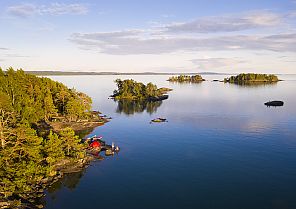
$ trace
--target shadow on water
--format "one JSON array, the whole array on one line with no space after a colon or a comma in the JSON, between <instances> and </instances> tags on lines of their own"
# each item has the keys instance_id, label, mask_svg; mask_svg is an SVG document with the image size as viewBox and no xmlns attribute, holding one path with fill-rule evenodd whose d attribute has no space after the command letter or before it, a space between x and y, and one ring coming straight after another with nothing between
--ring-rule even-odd
<instances>
[{"instance_id":1,"label":"shadow on water","mask_svg":"<svg viewBox=\"0 0 296 209\"><path fill-rule=\"evenodd\" d=\"M256 88L265 87L276 86L277 84L277 82L238 82L234 83L230 83L240 87L245 88Z\"/></svg>"},{"instance_id":2,"label":"shadow on water","mask_svg":"<svg viewBox=\"0 0 296 209\"><path fill-rule=\"evenodd\" d=\"M117 107L116 112L119 113L123 113L127 115L131 115L137 113L141 113L145 111L150 114L157 112L157 109L162 105L162 101L149 101L143 100L139 101L123 100L119 100L121 101L116 101L117 103Z\"/></svg>"},{"instance_id":3,"label":"shadow on water","mask_svg":"<svg viewBox=\"0 0 296 209\"><path fill-rule=\"evenodd\" d=\"M79 136L79 138L83 139L84 138L88 135L93 132L94 128L91 128L83 130L79 131L76 131L75 134Z\"/></svg>"},{"instance_id":4,"label":"shadow on water","mask_svg":"<svg viewBox=\"0 0 296 209\"><path fill-rule=\"evenodd\" d=\"M55 200L56 198L59 194L59 192L66 188L72 191L73 190L77 187L79 183L81 178L83 177L85 170L84 168L82 171L74 173L65 174L63 178L56 182L51 185L47 190L47 196L51 198L49 199ZM46 203L44 200L44 204L46 205Z\"/></svg>"},{"instance_id":5,"label":"shadow on water","mask_svg":"<svg viewBox=\"0 0 296 209\"><path fill-rule=\"evenodd\" d=\"M74 190L79 183L80 179L83 177L85 170L82 170L82 171L74 173L65 174L65 175L61 180L56 182L50 187L49 187L47 191L51 194L53 194L57 191L64 187L70 189L70 190Z\"/></svg>"}]
</instances>

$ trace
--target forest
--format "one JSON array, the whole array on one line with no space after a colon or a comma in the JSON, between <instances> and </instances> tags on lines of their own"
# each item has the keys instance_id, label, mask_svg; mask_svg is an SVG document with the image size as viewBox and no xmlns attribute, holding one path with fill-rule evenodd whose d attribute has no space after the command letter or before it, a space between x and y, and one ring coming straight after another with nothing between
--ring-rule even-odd
<instances>
[{"instance_id":1,"label":"forest","mask_svg":"<svg viewBox=\"0 0 296 209\"><path fill-rule=\"evenodd\" d=\"M112 97L117 100L149 100L155 98L159 98L163 96L163 94L170 90L171 89L163 88L158 89L156 85L149 83L146 85L140 82L137 82L131 79L123 80L117 79L115 82L117 86L117 90L114 90Z\"/></svg>"},{"instance_id":2,"label":"forest","mask_svg":"<svg viewBox=\"0 0 296 209\"><path fill-rule=\"evenodd\" d=\"M62 84L51 80L52 79L27 74L22 70L15 70L11 68L4 71L0 68L0 137L1 141L0 152L0 202L14 200L19 204L21 202L30 202L37 190L39 191L43 189L42 184L45 180L58 174L57 164L64 160L69 160L73 162L79 161L85 157L84 145L79 138L71 128L66 128L57 132L50 130L46 132L40 132L37 125L41 122L45 123L49 122L56 117L61 117L65 120L70 121L76 121L90 117L91 104L92 104L91 98L85 94L69 88Z\"/></svg>"},{"instance_id":3,"label":"forest","mask_svg":"<svg viewBox=\"0 0 296 209\"><path fill-rule=\"evenodd\" d=\"M250 73L244 74L246 73L243 73L236 76L231 76L230 78L226 78L225 77L224 82L235 83L240 83L257 82L268 82L270 83L279 81L278 77L276 75L268 74L270 75L264 74L260 74Z\"/></svg>"},{"instance_id":4,"label":"forest","mask_svg":"<svg viewBox=\"0 0 296 209\"><path fill-rule=\"evenodd\" d=\"M186 82L193 83L197 82L195 83L199 82L204 81L204 80L201 75L196 74L198 75L188 76L190 75L185 75L173 76L168 79L168 81L173 82L181 82L179 83Z\"/></svg>"}]
</instances>

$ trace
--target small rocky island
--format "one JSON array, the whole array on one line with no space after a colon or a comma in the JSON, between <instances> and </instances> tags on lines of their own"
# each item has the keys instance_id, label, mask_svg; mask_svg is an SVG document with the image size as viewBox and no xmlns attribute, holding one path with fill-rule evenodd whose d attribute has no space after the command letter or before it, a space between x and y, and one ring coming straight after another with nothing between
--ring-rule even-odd
<instances>
[{"instance_id":1,"label":"small rocky island","mask_svg":"<svg viewBox=\"0 0 296 209\"><path fill-rule=\"evenodd\" d=\"M159 101L163 100L168 99L168 97L167 92L172 90L173 89L165 88L157 88L157 86L151 83L149 83L146 85L140 82L137 82L131 79L123 80L117 79L115 82L117 86L117 90L114 90L113 95L110 97L115 99L116 100L132 100L153 101Z\"/></svg>"},{"instance_id":2,"label":"small rocky island","mask_svg":"<svg viewBox=\"0 0 296 209\"><path fill-rule=\"evenodd\" d=\"M282 101L270 101L263 104L267 106L268 107L272 107L270 106L276 107L285 105L284 104L284 102Z\"/></svg>"},{"instance_id":3,"label":"small rocky island","mask_svg":"<svg viewBox=\"0 0 296 209\"><path fill-rule=\"evenodd\" d=\"M232 76L228 78L225 78L224 81L226 83L244 84L261 83L274 83L280 81L276 75L270 74L264 74L246 73L248 74L243 73L236 76Z\"/></svg>"},{"instance_id":4,"label":"small rocky island","mask_svg":"<svg viewBox=\"0 0 296 209\"><path fill-rule=\"evenodd\" d=\"M185 83L185 82L190 83L198 83L206 80L201 77L203 76L196 74L198 75L191 75L193 76L185 75L173 76L168 79L168 81L172 82Z\"/></svg>"}]
</instances>

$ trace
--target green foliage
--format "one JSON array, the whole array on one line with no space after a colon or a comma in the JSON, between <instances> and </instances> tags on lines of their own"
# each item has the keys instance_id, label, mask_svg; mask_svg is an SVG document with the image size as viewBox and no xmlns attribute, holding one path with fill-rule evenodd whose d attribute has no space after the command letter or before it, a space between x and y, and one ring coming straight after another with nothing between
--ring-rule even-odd
<instances>
[{"instance_id":1,"label":"green foliage","mask_svg":"<svg viewBox=\"0 0 296 209\"><path fill-rule=\"evenodd\" d=\"M73 95L68 101L65 108L65 112L67 116L67 118L71 121L76 121L81 118L86 118L90 115L88 113L90 112L91 108L91 98L84 94L79 92L80 93L76 93L74 97Z\"/></svg>"},{"instance_id":2,"label":"green foliage","mask_svg":"<svg viewBox=\"0 0 296 209\"><path fill-rule=\"evenodd\" d=\"M279 81L278 77L275 75L269 74L271 75L263 74L259 74L249 73L247 74L243 73L236 76L231 76L230 78L226 78L225 77L224 82L235 83L241 83L258 82L267 82L272 83L270 82L275 82Z\"/></svg>"},{"instance_id":3,"label":"green foliage","mask_svg":"<svg viewBox=\"0 0 296 209\"><path fill-rule=\"evenodd\" d=\"M68 116L68 119L71 121L76 121L78 119L79 115L83 114L84 111L83 106L81 106L80 102L73 98L70 98L66 106L66 112Z\"/></svg>"},{"instance_id":4,"label":"green foliage","mask_svg":"<svg viewBox=\"0 0 296 209\"><path fill-rule=\"evenodd\" d=\"M10 99L5 99L9 101L15 112L21 116L22 122L27 123L35 123L42 119L49 120L54 116L60 115L73 120L73 110L80 110L75 113L75 120L88 117L92 101L88 96L80 92L75 91L75 89L69 89L61 83L53 81L48 78L41 78L33 75L25 74L23 70L19 70L15 71L10 67L5 74L2 70L0 74L4 74L0 78L0 98L3 93Z\"/></svg>"},{"instance_id":5,"label":"green foliage","mask_svg":"<svg viewBox=\"0 0 296 209\"><path fill-rule=\"evenodd\" d=\"M50 120L53 116L57 115L58 111L54 104L53 97L52 99L52 94L48 91L44 99L44 107L43 105L44 113L44 117L46 121Z\"/></svg>"},{"instance_id":6,"label":"green foliage","mask_svg":"<svg viewBox=\"0 0 296 209\"><path fill-rule=\"evenodd\" d=\"M13 195L17 195L21 196L26 194L32 192L34 184L42 179L46 173L47 167L42 165L43 158L40 151L42 146L42 139L36 135L36 131L25 125L21 125L13 130L11 136L6 143L5 148L0 150L0 163L1 167L0 172L0 177L1 181L0 186L0 194L6 197Z\"/></svg>"},{"instance_id":7,"label":"green foliage","mask_svg":"<svg viewBox=\"0 0 296 209\"><path fill-rule=\"evenodd\" d=\"M1 67L0 68L0 76L4 76L5 75Z\"/></svg>"},{"instance_id":8,"label":"green foliage","mask_svg":"<svg viewBox=\"0 0 296 209\"><path fill-rule=\"evenodd\" d=\"M48 78L40 78L36 76L25 74L22 69L14 71L11 67L4 73L0 67L0 138L1 142L0 151L0 199L11 197L25 199L35 192L35 187L43 179L55 173L55 164L65 158L78 159L84 157L84 146L71 128L67 128L59 133L54 133L50 130L48 135L44 134L43 138L37 135L34 124L43 121L49 121L55 116L61 116L71 121L89 117L92 103L91 99L86 95L73 89L69 89L65 86Z\"/></svg>"},{"instance_id":9,"label":"green foliage","mask_svg":"<svg viewBox=\"0 0 296 209\"><path fill-rule=\"evenodd\" d=\"M201 75L195 75L191 76L185 75L181 75L177 76L173 76L168 79L168 81L173 82L179 82L181 83L186 82L190 82L194 83L203 81L203 79Z\"/></svg>"},{"instance_id":10,"label":"green foliage","mask_svg":"<svg viewBox=\"0 0 296 209\"><path fill-rule=\"evenodd\" d=\"M114 82L118 85L117 86L118 89L114 91L114 98L120 100L124 99L131 100L144 100L153 97L157 97L162 95L162 91L158 89L156 85L149 83L146 85L142 84L144 83L137 82L131 79L126 80L122 80L118 79Z\"/></svg>"},{"instance_id":11,"label":"green foliage","mask_svg":"<svg viewBox=\"0 0 296 209\"><path fill-rule=\"evenodd\" d=\"M13 113L13 109L11 105L9 100L9 96L0 92L0 132L1 148L4 148L7 140L11 133L11 129L15 126L15 119L16 121L15 114Z\"/></svg>"},{"instance_id":12,"label":"green foliage","mask_svg":"<svg viewBox=\"0 0 296 209\"><path fill-rule=\"evenodd\" d=\"M65 154L63 148L64 141L62 139L59 135L50 131L49 135L48 135L46 140L44 140L44 145L43 149L44 157L45 158L47 163L51 166L58 162L65 157Z\"/></svg>"},{"instance_id":13,"label":"green foliage","mask_svg":"<svg viewBox=\"0 0 296 209\"><path fill-rule=\"evenodd\" d=\"M84 144L81 143L81 141L78 136L76 136L74 131L70 128L66 128L60 132L60 136L62 141L63 141L63 147L62 145L65 154L70 157L78 158L82 158L84 155L84 150L83 152Z\"/></svg>"}]
</instances>

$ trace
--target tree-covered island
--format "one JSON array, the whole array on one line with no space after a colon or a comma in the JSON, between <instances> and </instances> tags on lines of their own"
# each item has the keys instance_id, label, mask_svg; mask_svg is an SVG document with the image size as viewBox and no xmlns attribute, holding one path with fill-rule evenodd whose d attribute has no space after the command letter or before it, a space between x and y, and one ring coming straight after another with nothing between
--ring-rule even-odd
<instances>
[{"instance_id":1,"label":"tree-covered island","mask_svg":"<svg viewBox=\"0 0 296 209\"><path fill-rule=\"evenodd\" d=\"M26 74L21 70L15 71L11 68L4 72L0 67L0 179L0 208L4 207L9 208L24 208L31 207L36 198L44 196L43 191L48 185L62 176L65 169L71 172L71 168L76 169L83 168L90 159L86 154L85 148L87 147L75 133L71 126L79 123L79 126L86 124L87 128L97 126L104 122L96 113L91 111L91 98L85 94L69 88L58 82L53 81L50 79ZM65 128L54 128L59 123L66 123L71 127ZM43 205L37 205L39 208Z\"/></svg>"},{"instance_id":2,"label":"tree-covered island","mask_svg":"<svg viewBox=\"0 0 296 209\"><path fill-rule=\"evenodd\" d=\"M151 83L149 83L146 85L140 82L137 82L131 79L123 80L117 79L115 82L117 86L117 90L114 90L113 94L114 95L110 96L116 100L137 100L156 101L160 101L168 98L168 95L166 95L167 92L172 90L173 89L163 88L157 88L157 86Z\"/></svg>"},{"instance_id":3,"label":"tree-covered island","mask_svg":"<svg viewBox=\"0 0 296 209\"><path fill-rule=\"evenodd\" d=\"M279 81L278 77L276 75L270 74L264 74L246 73L248 74L243 73L236 76L232 76L228 78L225 78L224 81L226 83L244 84L259 83L274 83Z\"/></svg>"},{"instance_id":4,"label":"tree-covered island","mask_svg":"<svg viewBox=\"0 0 296 209\"><path fill-rule=\"evenodd\" d=\"M184 82L191 83L198 83L204 81L204 80L201 75L197 75L199 74L195 75L191 75L193 76L185 75L173 76L168 79L168 81L173 82L186 83Z\"/></svg>"}]
</instances>

